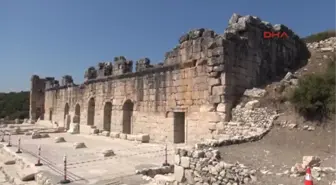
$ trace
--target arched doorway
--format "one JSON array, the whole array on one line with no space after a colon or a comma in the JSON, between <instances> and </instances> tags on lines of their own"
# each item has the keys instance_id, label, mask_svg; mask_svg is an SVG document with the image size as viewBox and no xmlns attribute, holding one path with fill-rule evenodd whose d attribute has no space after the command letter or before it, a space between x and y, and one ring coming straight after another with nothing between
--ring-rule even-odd
<instances>
[{"instance_id":1,"label":"arched doorway","mask_svg":"<svg viewBox=\"0 0 336 185\"><path fill-rule=\"evenodd\" d=\"M103 129L107 131L110 131L111 127L111 123L112 109L112 103L110 102L106 102L104 108L104 117L103 121L104 121Z\"/></svg>"},{"instance_id":2,"label":"arched doorway","mask_svg":"<svg viewBox=\"0 0 336 185\"><path fill-rule=\"evenodd\" d=\"M80 123L80 105L78 104L76 104L75 109L75 115L78 116L78 123Z\"/></svg>"},{"instance_id":3,"label":"arched doorway","mask_svg":"<svg viewBox=\"0 0 336 185\"><path fill-rule=\"evenodd\" d=\"M64 113L64 121L66 117L66 115L70 114L69 113L69 104L67 103L65 104Z\"/></svg>"},{"instance_id":4,"label":"arched doorway","mask_svg":"<svg viewBox=\"0 0 336 185\"><path fill-rule=\"evenodd\" d=\"M95 108L95 102L94 98L91 98L88 103L88 112L87 121L87 125L94 125Z\"/></svg>"},{"instance_id":5,"label":"arched doorway","mask_svg":"<svg viewBox=\"0 0 336 185\"><path fill-rule=\"evenodd\" d=\"M128 100L124 103L123 108L123 120L122 124L123 124L122 128L122 132L126 134L131 134L131 127L132 121L133 109L134 105L132 101L130 100Z\"/></svg>"}]
</instances>

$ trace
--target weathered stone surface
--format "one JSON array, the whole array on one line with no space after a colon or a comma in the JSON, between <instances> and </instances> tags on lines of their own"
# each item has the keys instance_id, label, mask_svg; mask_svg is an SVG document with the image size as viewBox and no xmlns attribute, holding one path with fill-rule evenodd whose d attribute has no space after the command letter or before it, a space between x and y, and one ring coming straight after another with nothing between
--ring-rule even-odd
<instances>
[{"instance_id":1,"label":"weathered stone surface","mask_svg":"<svg viewBox=\"0 0 336 185\"><path fill-rule=\"evenodd\" d=\"M181 157L180 161L181 159L181 166L185 168L189 168L190 166L190 158L188 157Z\"/></svg>"},{"instance_id":2,"label":"weathered stone surface","mask_svg":"<svg viewBox=\"0 0 336 185\"><path fill-rule=\"evenodd\" d=\"M108 131L104 131L100 134L103 136L104 136L108 137L110 134L110 132Z\"/></svg>"},{"instance_id":3,"label":"weathered stone surface","mask_svg":"<svg viewBox=\"0 0 336 185\"><path fill-rule=\"evenodd\" d=\"M115 155L114 151L111 149L106 149L102 151L103 158L104 157L110 157Z\"/></svg>"},{"instance_id":4,"label":"weathered stone surface","mask_svg":"<svg viewBox=\"0 0 336 185\"><path fill-rule=\"evenodd\" d=\"M73 145L75 149L77 149L86 148L86 147L85 143L81 142L75 142L77 143L73 143L75 144Z\"/></svg>"},{"instance_id":5,"label":"weathered stone surface","mask_svg":"<svg viewBox=\"0 0 336 185\"><path fill-rule=\"evenodd\" d=\"M134 137L136 137L136 141L138 141L144 143L148 143L150 141L150 137L149 134L139 134Z\"/></svg>"},{"instance_id":6,"label":"weathered stone surface","mask_svg":"<svg viewBox=\"0 0 336 185\"><path fill-rule=\"evenodd\" d=\"M128 135L123 133L120 133L119 136L120 139L127 139Z\"/></svg>"},{"instance_id":7,"label":"weathered stone surface","mask_svg":"<svg viewBox=\"0 0 336 185\"><path fill-rule=\"evenodd\" d=\"M20 172L18 174L22 182L23 181L31 181L35 180L35 176L37 172L36 170L32 169L28 169L30 168L24 170L20 170Z\"/></svg>"},{"instance_id":8,"label":"weathered stone surface","mask_svg":"<svg viewBox=\"0 0 336 185\"><path fill-rule=\"evenodd\" d=\"M174 172L175 180L179 182L183 182L185 178L184 175L184 168L180 166L175 165L174 168Z\"/></svg>"},{"instance_id":9,"label":"weathered stone surface","mask_svg":"<svg viewBox=\"0 0 336 185\"><path fill-rule=\"evenodd\" d=\"M305 168L309 166L310 167L316 167L320 166L321 159L319 157L315 156L303 156L302 163L302 167Z\"/></svg>"},{"instance_id":10,"label":"weathered stone surface","mask_svg":"<svg viewBox=\"0 0 336 185\"><path fill-rule=\"evenodd\" d=\"M40 136L40 138L49 138L50 137L48 133L41 133Z\"/></svg>"},{"instance_id":11,"label":"weathered stone surface","mask_svg":"<svg viewBox=\"0 0 336 185\"><path fill-rule=\"evenodd\" d=\"M62 143L67 141L63 138L65 137L55 137L55 140L54 138L55 143Z\"/></svg>"},{"instance_id":12,"label":"weathered stone surface","mask_svg":"<svg viewBox=\"0 0 336 185\"><path fill-rule=\"evenodd\" d=\"M110 137L113 138L119 138L120 134L121 133L115 132L110 132Z\"/></svg>"},{"instance_id":13,"label":"weathered stone surface","mask_svg":"<svg viewBox=\"0 0 336 185\"><path fill-rule=\"evenodd\" d=\"M7 160L9 161L5 161L4 164L7 165L12 165L16 163L16 161L14 160Z\"/></svg>"},{"instance_id":14,"label":"weathered stone surface","mask_svg":"<svg viewBox=\"0 0 336 185\"><path fill-rule=\"evenodd\" d=\"M42 137L40 133L36 131L33 131L31 135L31 138L34 139L38 139Z\"/></svg>"},{"instance_id":15,"label":"weathered stone surface","mask_svg":"<svg viewBox=\"0 0 336 185\"><path fill-rule=\"evenodd\" d=\"M51 120L67 127L69 122L64 122L64 114L72 117L72 123L78 123L78 130L85 134L98 134L98 130L105 130L106 124L105 115L111 114L111 119L109 127L111 132L122 132L127 124L132 126L125 132L135 135L144 133L149 134L151 141L160 142L165 140L173 142L172 127L174 112L188 112L185 116L188 142L197 142L206 140L218 132L213 132L209 123L224 121L229 121L232 111L231 106L244 94L248 96L259 97L263 96L266 92L253 88L274 80L278 77L283 76L289 71L293 71L294 66L298 66L306 62L310 55L304 42L291 30L283 25L272 25L264 22L257 17L234 14L230 19L229 24L221 36L212 30L202 28L192 30L181 36L178 45L166 53L163 63L156 65L151 65L148 58L139 59L136 63L136 71L133 73L133 62L122 56L115 57L114 62L101 62L95 67L89 67L85 73L85 81L77 86L70 77L63 78L60 82L51 77L41 78L34 74L31 79L32 88L31 95L30 120ZM222 129L221 133L227 132L232 141L250 140L262 136L265 130L258 126L255 130L248 122L240 122L245 125ZM283 40L262 40L262 32L271 30L289 31L289 39ZM215 122L212 113L217 110L210 107L201 107L208 104L227 109L221 109ZM330 44L317 47L326 52L331 51L328 47L334 48L331 38ZM70 129L70 133L78 133L77 129ZM122 139L127 139L127 135L120 135ZM88 129L89 125L95 126L92 130ZM249 130L240 128L249 126ZM250 133L245 138L244 132ZM251 88L252 92L244 91ZM256 125L267 124L263 122ZM158 132L164 130L168 132Z\"/></svg>"}]
</instances>

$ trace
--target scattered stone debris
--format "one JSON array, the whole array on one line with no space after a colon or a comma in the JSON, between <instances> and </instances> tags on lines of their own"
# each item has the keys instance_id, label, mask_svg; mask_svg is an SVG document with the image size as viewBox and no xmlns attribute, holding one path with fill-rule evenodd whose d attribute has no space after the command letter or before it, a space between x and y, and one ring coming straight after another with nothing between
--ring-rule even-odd
<instances>
[{"instance_id":1,"label":"scattered stone debris","mask_svg":"<svg viewBox=\"0 0 336 185\"><path fill-rule=\"evenodd\" d=\"M248 184L251 182L256 181L255 170L248 169L245 165L239 163L231 164L227 163L223 161L220 161L221 157L219 151L214 149L208 148L209 149L188 151L183 149L176 150L175 159L174 174L176 182L185 182L189 184L196 184L200 183L213 184Z\"/></svg>"},{"instance_id":2,"label":"scattered stone debris","mask_svg":"<svg viewBox=\"0 0 336 185\"><path fill-rule=\"evenodd\" d=\"M249 89L245 90L244 95L245 96L253 98L260 98L264 96L265 96L266 92L266 90L258 88L251 88L253 89Z\"/></svg>"},{"instance_id":3,"label":"scattered stone debris","mask_svg":"<svg viewBox=\"0 0 336 185\"><path fill-rule=\"evenodd\" d=\"M311 43L307 43L307 47L311 49L318 50L322 52L334 52L336 49L336 37L330 37L330 38L323 40L322 40L318 42Z\"/></svg>"},{"instance_id":4,"label":"scattered stone debris","mask_svg":"<svg viewBox=\"0 0 336 185\"><path fill-rule=\"evenodd\" d=\"M105 157L110 157L115 155L114 151L111 149L106 149L102 152L104 158Z\"/></svg>"},{"instance_id":5,"label":"scattered stone debris","mask_svg":"<svg viewBox=\"0 0 336 185\"><path fill-rule=\"evenodd\" d=\"M151 177L152 178L157 175L160 174L160 175L172 173L175 171L173 171L174 169L174 165L168 165L170 166L165 166L149 168L145 168L141 170L136 170L135 174L139 174Z\"/></svg>"},{"instance_id":6,"label":"scattered stone debris","mask_svg":"<svg viewBox=\"0 0 336 185\"><path fill-rule=\"evenodd\" d=\"M315 156L303 156L302 163L297 163L292 167L290 171L292 174L292 176L297 176L304 175L306 171L307 167L319 167L321 162L321 159L319 157Z\"/></svg>"},{"instance_id":7,"label":"scattered stone debris","mask_svg":"<svg viewBox=\"0 0 336 185\"><path fill-rule=\"evenodd\" d=\"M33 139L37 139L41 138L41 134L37 131L33 131L31 135L32 140Z\"/></svg>"},{"instance_id":8,"label":"scattered stone debris","mask_svg":"<svg viewBox=\"0 0 336 185\"><path fill-rule=\"evenodd\" d=\"M74 143L74 148L77 149L86 148L86 147L85 143L81 142L78 142Z\"/></svg>"},{"instance_id":9,"label":"scattered stone debris","mask_svg":"<svg viewBox=\"0 0 336 185\"><path fill-rule=\"evenodd\" d=\"M101 134L103 136L107 136L107 138L110 134L110 132L108 131L102 131Z\"/></svg>"},{"instance_id":10,"label":"scattered stone debris","mask_svg":"<svg viewBox=\"0 0 336 185\"><path fill-rule=\"evenodd\" d=\"M65 142L67 141L63 138L65 137L56 137L55 139L55 143L60 143Z\"/></svg>"},{"instance_id":11,"label":"scattered stone debris","mask_svg":"<svg viewBox=\"0 0 336 185\"><path fill-rule=\"evenodd\" d=\"M214 125L215 135L213 139L207 140L198 144L197 147L214 146L220 146L225 145L236 144L245 142L258 140L262 138L272 127L273 123L277 116L276 112L272 111L267 108L257 108L259 104L259 100L253 100L245 104L240 104L232 109L232 118L230 122L219 122Z\"/></svg>"},{"instance_id":12,"label":"scattered stone debris","mask_svg":"<svg viewBox=\"0 0 336 185\"><path fill-rule=\"evenodd\" d=\"M3 163L6 165L12 165L16 164L16 161L14 160L8 160Z\"/></svg>"}]
</instances>

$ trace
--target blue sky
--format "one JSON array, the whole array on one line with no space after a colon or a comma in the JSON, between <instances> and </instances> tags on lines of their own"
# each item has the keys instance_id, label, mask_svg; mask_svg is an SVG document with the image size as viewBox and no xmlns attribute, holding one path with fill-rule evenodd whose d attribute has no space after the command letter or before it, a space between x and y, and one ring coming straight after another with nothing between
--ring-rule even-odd
<instances>
[{"instance_id":1,"label":"blue sky","mask_svg":"<svg viewBox=\"0 0 336 185\"><path fill-rule=\"evenodd\" d=\"M0 0L0 92L28 90L31 75L36 74L42 77L51 76L59 79L66 74L72 75L76 83L83 82L84 71L90 66L95 66L100 61L112 61L114 57L122 55L135 61L143 57L149 57L153 63L164 60L164 53L175 47L181 35L191 29L203 27L212 29L219 33L223 33L232 14L236 12L242 15L254 15L273 24L282 23L288 26L301 36L305 36L317 32L335 27L335 0L283 0L279 1L271 0L230 0L123 0L57 0L52 1L34 0L24 0L20 1L10 0Z\"/></svg>"}]
</instances>

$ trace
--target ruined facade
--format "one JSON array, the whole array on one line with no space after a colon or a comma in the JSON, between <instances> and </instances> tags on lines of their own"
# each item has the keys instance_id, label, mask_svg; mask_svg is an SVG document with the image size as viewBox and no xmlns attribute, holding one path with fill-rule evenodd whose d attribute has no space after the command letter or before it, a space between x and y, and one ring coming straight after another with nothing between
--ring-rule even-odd
<instances>
[{"instance_id":1,"label":"ruined facade","mask_svg":"<svg viewBox=\"0 0 336 185\"><path fill-rule=\"evenodd\" d=\"M64 76L60 84L53 78L41 79L34 75L32 81L30 114L32 119L39 118L56 122L61 126L68 127L71 120L80 124L80 133L88 133L89 128L95 127L101 130L131 134L145 133L150 135L151 140L157 141L184 142L190 143L211 137L211 124L218 122L223 122L230 119L231 109L244 90L250 88L261 85L276 79L288 71L304 63L310 56L305 44L289 29L283 25L272 25L252 16L241 16L234 14L229 21L228 27L223 34L217 34L207 29L195 29L179 38L179 45L165 54L165 59L163 64L151 65L148 58L141 59L136 62L136 71L132 72L133 62L123 57L115 57L113 62L107 62L99 63L97 67L89 67L85 73L85 82L80 85L75 85L70 75ZM263 39L263 31L286 32L290 38L283 38Z\"/></svg>"}]
</instances>

